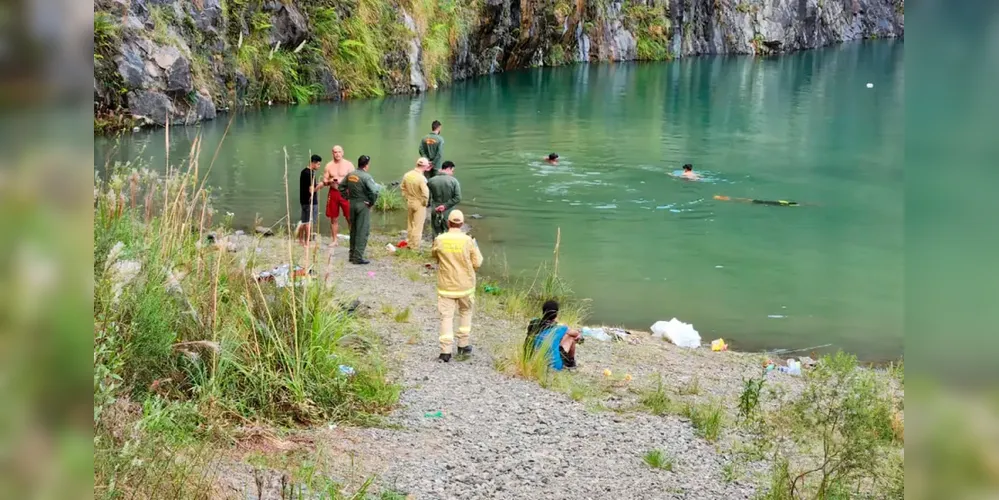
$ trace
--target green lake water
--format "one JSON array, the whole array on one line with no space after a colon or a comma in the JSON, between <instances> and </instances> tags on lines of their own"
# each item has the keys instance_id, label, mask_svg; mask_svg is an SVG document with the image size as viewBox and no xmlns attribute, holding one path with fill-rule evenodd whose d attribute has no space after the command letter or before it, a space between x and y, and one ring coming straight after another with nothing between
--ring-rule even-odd
<instances>
[{"instance_id":1,"label":"green lake water","mask_svg":"<svg viewBox=\"0 0 999 500\"><path fill-rule=\"evenodd\" d=\"M383 184L400 178L415 162L418 142L434 118L444 122L445 158L454 161L465 198L460 208L484 217L470 222L486 256L485 273L494 276L531 277L541 262L551 258L557 228L562 228L560 272L578 294L592 299L593 321L646 329L656 320L675 317L694 324L705 341L724 336L737 349L804 348L828 343L872 360L899 357L903 346L903 279L904 45L900 40L851 44L768 59L744 57L706 57L656 64L605 64L519 71L463 82L425 96L272 108L235 115L210 177L219 209L236 213L236 225L251 226L256 213L270 224L285 214L283 147L288 149L294 198L298 173L313 151L328 161L333 144L343 145L350 160L370 154L373 176ZM164 165L164 131L139 133L121 140L95 139L95 162L142 157L159 169ZM196 134L203 134L202 164L206 167L230 119L225 114L212 123L171 130L171 162L185 157ZM783 208L712 200L712 195L800 201L810 206ZM684 182L668 176L684 163L693 163L706 182ZM381 225L405 229L401 215L377 216ZM553 150L563 158L555 168L540 159Z\"/></svg>"}]
</instances>

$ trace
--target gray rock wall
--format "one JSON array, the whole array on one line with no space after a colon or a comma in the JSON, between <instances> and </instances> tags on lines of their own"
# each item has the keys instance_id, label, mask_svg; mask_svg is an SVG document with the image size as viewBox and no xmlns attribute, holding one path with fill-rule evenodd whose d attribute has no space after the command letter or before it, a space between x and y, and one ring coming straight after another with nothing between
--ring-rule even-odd
<instances>
[{"instance_id":1,"label":"gray rock wall","mask_svg":"<svg viewBox=\"0 0 999 500\"><path fill-rule=\"evenodd\" d=\"M304 0L286 3L278 0L244 0L239 16L222 0L96 0L94 13L113 23L111 42L95 47L95 102L98 112L128 113L148 124L190 124L214 118L219 108L260 104L272 99L288 101L304 92L307 99L333 100L358 93L357 84L342 79L357 68L336 59L337 51L353 51L337 26L357 15L358 3L345 0ZM459 0L468 21L462 35L453 41L448 59L449 79L457 80L523 67L599 61L630 61L640 58L639 44L653 36L667 48L659 53L665 58L707 54L768 54L807 49L855 39L901 37L904 33L903 0L583 0L566 3L532 0L479 0L473 10L468 0ZM388 13L388 25L378 27L377 38L396 37L378 48L377 68L367 68L374 94L424 92L432 81L425 72L425 47L415 15L390 2L381 6ZM253 37L260 46L255 52L258 68L248 71L244 46ZM320 17L334 12L337 21L319 27Z\"/></svg>"}]
</instances>

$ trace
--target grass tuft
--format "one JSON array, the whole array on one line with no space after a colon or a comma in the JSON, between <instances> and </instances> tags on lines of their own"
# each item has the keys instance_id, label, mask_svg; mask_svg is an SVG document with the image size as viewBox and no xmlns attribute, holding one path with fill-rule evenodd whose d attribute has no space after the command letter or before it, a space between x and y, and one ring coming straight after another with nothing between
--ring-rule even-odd
<instances>
[{"instance_id":1,"label":"grass tuft","mask_svg":"<svg viewBox=\"0 0 999 500\"><path fill-rule=\"evenodd\" d=\"M698 395L700 392L699 378L696 374L688 380L688 382L677 392L682 395Z\"/></svg>"},{"instance_id":2,"label":"grass tuft","mask_svg":"<svg viewBox=\"0 0 999 500\"><path fill-rule=\"evenodd\" d=\"M408 306L404 310L397 313L393 316L394 321L398 323L405 323L409 322L411 315L411 310Z\"/></svg>"},{"instance_id":3,"label":"grass tuft","mask_svg":"<svg viewBox=\"0 0 999 500\"><path fill-rule=\"evenodd\" d=\"M660 449L654 449L647 452L643 455L643 461L650 467L654 469L666 470L671 472L674 470L675 460L672 456Z\"/></svg>"},{"instance_id":4,"label":"grass tuft","mask_svg":"<svg viewBox=\"0 0 999 500\"><path fill-rule=\"evenodd\" d=\"M640 403L654 415L660 416L671 412L673 406L671 400L666 392L666 388L661 374L658 374L655 386L641 397Z\"/></svg>"},{"instance_id":5,"label":"grass tuft","mask_svg":"<svg viewBox=\"0 0 999 500\"><path fill-rule=\"evenodd\" d=\"M688 403L682 407L681 414L690 420L698 435L709 441L715 441L719 436L724 425L724 409L721 404L699 405Z\"/></svg>"}]
</instances>

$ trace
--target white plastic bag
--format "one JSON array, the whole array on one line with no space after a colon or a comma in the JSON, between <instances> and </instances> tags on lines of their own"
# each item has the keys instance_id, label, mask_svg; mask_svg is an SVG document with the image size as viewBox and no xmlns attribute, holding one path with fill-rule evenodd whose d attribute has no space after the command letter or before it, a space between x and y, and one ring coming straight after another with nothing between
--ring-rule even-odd
<instances>
[{"instance_id":1,"label":"white plastic bag","mask_svg":"<svg viewBox=\"0 0 999 500\"><path fill-rule=\"evenodd\" d=\"M601 341L608 341L613 340L611 336L607 334L603 328L596 328L582 327L581 333L584 338L592 338Z\"/></svg>"},{"instance_id":2,"label":"white plastic bag","mask_svg":"<svg viewBox=\"0 0 999 500\"><path fill-rule=\"evenodd\" d=\"M701 340L700 336L691 324L685 323L673 317L669 322L663 321L657 321L651 328L654 337L660 338L665 337L671 342L680 347L692 348L696 348L700 346Z\"/></svg>"}]
</instances>

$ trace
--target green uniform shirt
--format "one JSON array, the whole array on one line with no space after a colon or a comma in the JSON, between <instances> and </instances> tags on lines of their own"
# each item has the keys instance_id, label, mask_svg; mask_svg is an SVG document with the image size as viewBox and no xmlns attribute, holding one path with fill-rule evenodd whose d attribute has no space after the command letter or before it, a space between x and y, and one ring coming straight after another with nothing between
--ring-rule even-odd
<instances>
[{"instance_id":1,"label":"green uniform shirt","mask_svg":"<svg viewBox=\"0 0 999 500\"><path fill-rule=\"evenodd\" d=\"M366 203L373 206L377 200L378 194L378 186L368 172L360 169L356 169L348 174L339 186L339 191L343 197L353 204L355 202Z\"/></svg>"},{"instance_id":2,"label":"green uniform shirt","mask_svg":"<svg viewBox=\"0 0 999 500\"><path fill-rule=\"evenodd\" d=\"M439 175L430 179L427 183L430 194L430 205L431 211L440 205L445 205L445 212L448 212L456 206L461 200L460 184L456 178L451 175Z\"/></svg>"},{"instance_id":3,"label":"green uniform shirt","mask_svg":"<svg viewBox=\"0 0 999 500\"><path fill-rule=\"evenodd\" d=\"M433 165L433 169L435 172L440 170L443 160L443 147L444 139L439 135L434 133L430 133L421 140L419 148L419 155L429 160Z\"/></svg>"}]
</instances>

